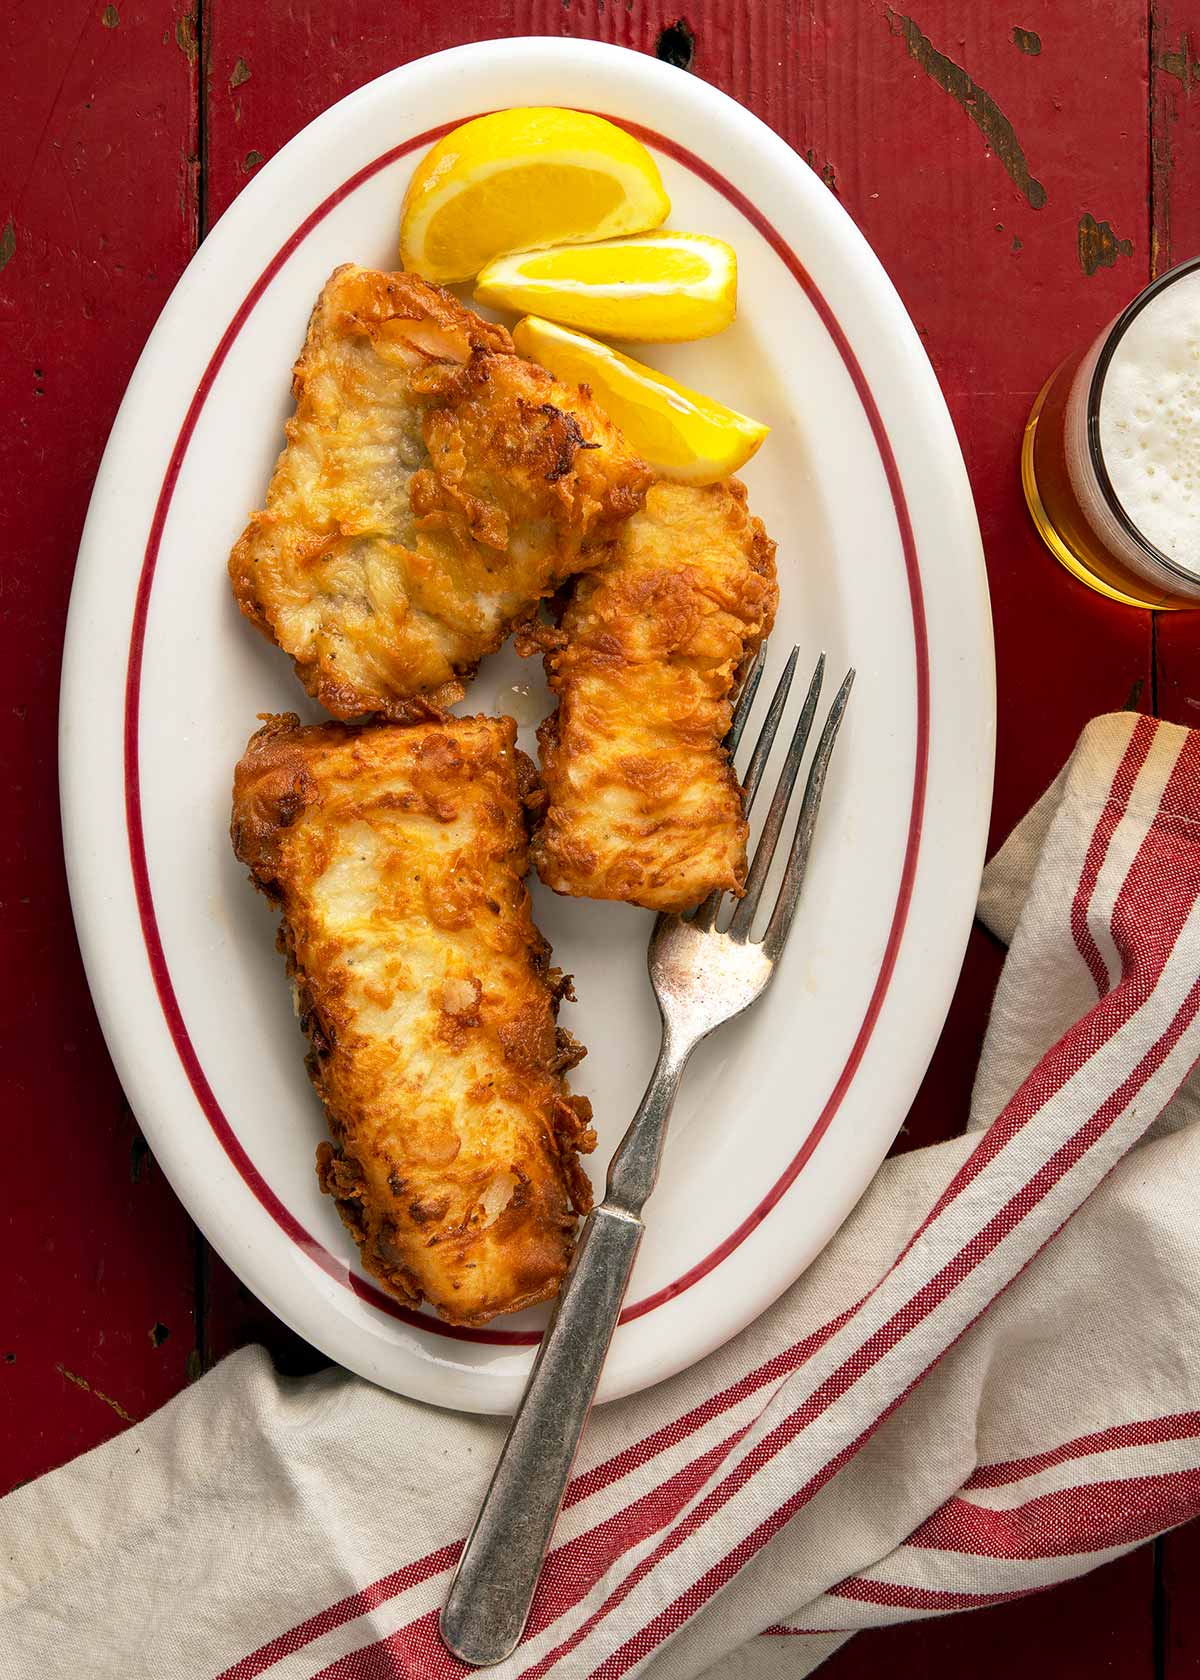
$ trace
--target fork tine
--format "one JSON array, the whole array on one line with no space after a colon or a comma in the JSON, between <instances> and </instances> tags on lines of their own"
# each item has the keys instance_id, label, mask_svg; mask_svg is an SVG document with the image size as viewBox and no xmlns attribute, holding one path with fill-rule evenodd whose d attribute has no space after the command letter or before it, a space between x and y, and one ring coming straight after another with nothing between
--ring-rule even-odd
<instances>
[{"instance_id":1,"label":"fork tine","mask_svg":"<svg viewBox=\"0 0 1200 1680\"><path fill-rule=\"evenodd\" d=\"M785 708L796 669L800 650L798 646L793 648L778 682L751 758L744 783L743 805L744 815L749 814Z\"/></svg>"},{"instance_id":2,"label":"fork tine","mask_svg":"<svg viewBox=\"0 0 1200 1680\"><path fill-rule=\"evenodd\" d=\"M786 704L798 660L799 648L794 646L778 682L755 747L745 781L743 795L743 811L748 814L773 744ZM765 643L748 674L726 744L731 758L743 731L765 664ZM715 890L704 900L691 919L691 925L699 931L707 931L715 925L724 894Z\"/></svg>"},{"instance_id":3,"label":"fork tine","mask_svg":"<svg viewBox=\"0 0 1200 1680\"><path fill-rule=\"evenodd\" d=\"M823 653L818 659L763 828L746 883L745 892L735 911L728 930L729 938L743 943L748 937L786 816L788 806L810 734L823 680L825 657Z\"/></svg>"},{"instance_id":4,"label":"fork tine","mask_svg":"<svg viewBox=\"0 0 1200 1680\"><path fill-rule=\"evenodd\" d=\"M736 753L765 668L767 647L765 639L761 644L743 682L733 715L730 728L724 743L725 748L731 761Z\"/></svg>"},{"instance_id":5,"label":"fork tine","mask_svg":"<svg viewBox=\"0 0 1200 1680\"><path fill-rule=\"evenodd\" d=\"M781 889L762 941L765 953L773 962L778 958L791 926L802 889L826 776L856 673L851 667L830 709L810 768L796 829Z\"/></svg>"}]
</instances>

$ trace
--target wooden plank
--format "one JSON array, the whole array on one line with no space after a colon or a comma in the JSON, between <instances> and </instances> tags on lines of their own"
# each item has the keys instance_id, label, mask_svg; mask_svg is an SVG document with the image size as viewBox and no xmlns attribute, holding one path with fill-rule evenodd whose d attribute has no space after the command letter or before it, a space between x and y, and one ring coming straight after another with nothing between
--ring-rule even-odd
<instances>
[{"instance_id":1,"label":"wooden plank","mask_svg":"<svg viewBox=\"0 0 1200 1680\"><path fill-rule=\"evenodd\" d=\"M1011 1680L1014 1673L1057 1680L1094 1680L1099 1673L1120 1680L1157 1680L1149 1636L1153 1580L1150 1548L1143 1548L1093 1573L1039 1595L997 1607L905 1624L859 1634L819 1670L823 1680L875 1680L882 1673L932 1680L967 1674L974 1680Z\"/></svg>"},{"instance_id":2,"label":"wooden plank","mask_svg":"<svg viewBox=\"0 0 1200 1680\"><path fill-rule=\"evenodd\" d=\"M1021 30L1041 35L1040 53L1018 45L984 8L933 7L912 23L840 2L767 8L703 0L665 46L772 121L838 191L888 264L929 346L964 437L992 565L1004 708L996 828L1003 830L1053 772L1087 714L1122 701L1148 666L1144 621L1114 614L1057 573L1023 522L1012 443L1037 383L1076 337L1113 313L1149 245L1146 206L1139 202L1137 98L1145 98L1133 7L1122 3L1068 23L1046 3L1030 7ZM57 325L58 363L77 330L78 362L100 372L88 414L55 412L36 385L18 411L29 428L40 415L59 457L73 459L78 480L49 482L32 518L30 556L59 569L60 584L24 608L32 647L61 619L66 572L91 466L136 349L190 246L195 217L194 23L152 7L99 18L107 36L137 47L127 63L90 37L82 10L52 36L77 45L13 87L14 129L50 148L34 195L42 220L29 236L43 295L60 272L80 283L74 304L16 290L25 225L14 193L14 258L0 284L22 322L13 354L29 358ZM163 1358L180 1333L146 1355L131 1328L153 1296L161 1323L191 1303L184 1220L153 1170L117 1186L109 1144L131 1145L131 1126L110 1083L76 972L52 1018L73 1018L73 1074L48 1084L46 1068L66 1050L53 1028L29 1041L29 1110L47 1121L30 1140L36 1183L70 1152L76 1178L89 1188L66 1232L54 1221L55 1258L28 1285L45 1299L18 1324L29 1340L0 1378L28 1382L68 1321L88 1359L56 1360L91 1388L54 1373L92 1414L73 1432L53 1389L39 1379L24 1391L28 1448L13 1474L30 1474L120 1425L108 1399L132 1413L157 1403L180 1378ZM458 40L528 31L594 35L650 51L670 18L647 6L563 5L561 0L471 0L454 10L357 0L336 10L223 0L210 11L207 215L216 216L262 160L335 97L399 62ZM943 1056L926 1096L927 1135L943 1135L957 1117L996 965L993 953L978 950L958 1006L952 1052ZM141 181L145 203L178 203L178 217L113 210L101 245L84 113L103 102L112 176ZM266 1330L277 1348L288 1343L219 1266L212 1279L213 1352ZM46 950L32 987L70 952L60 877L42 855L29 866ZM1075 254L1082 215L1106 221L1134 247L1126 267L1084 272ZM105 1266L104 1314L74 1292L96 1254ZM52 672L10 671L43 711L52 697ZM53 757L44 734L23 785L42 796ZM86 280L105 285L105 354L93 356L99 331ZM1081 51L1098 67L1087 82L1122 92L1090 102L1077 74ZM51 1113L87 1115L87 1133L50 1122ZM32 1232L42 1202L31 1196L18 1218ZM50 91L63 84L40 118L33 84ZM74 234L57 235L60 209ZM32 1419L50 1421L34 1443ZM1024 1606L985 1617L1029 1615ZM0 169L23 163L13 150Z\"/></svg>"},{"instance_id":3,"label":"wooden plank","mask_svg":"<svg viewBox=\"0 0 1200 1680\"><path fill-rule=\"evenodd\" d=\"M1188 0L1162 0L1151 5L1152 113L1153 168L1151 177L1155 238L1155 272L1161 272L1175 263L1200 254L1200 17ZM1156 653L1160 715L1192 727L1200 723L1200 612L1159 615Z\"/></svg>"},{"instance_id":4,"label":"wooden plank","mask_svg":"<svg viewBox=\"0 0 1200 1680\"><path fill-rule=\"evenodd\" d=\"M974 487L991 579L1001 703L993 835L1000 839L1056 773L1084 722L1097 711L1124 704L1134 684L1149 675L1147 623L1081 588L1051 560L1031 527L1018 484L1016 451L1032 396L1062 357L1112 315L1148 272L1145 113L1146 64L1139 3L1069 9L1039 0L1011 19L987 3L929 5L911 20L893 17L882 45L841 6L832 7L819 74L830 118L815 153L828 162L844 200L892 275L924 339L951 406ZM1114 265L1086 272L1079 255L1079 223L1086 215L1109 223L1133 248ZM1015 44L1013 22L1039 44L1036 54Z\"/></svg>"},{"instance_id":5,"label":"wooden plank","mask_svg":"<svg viewBox=\"0 0 1200 1680\"><path fill-rule=\"evenodd\" d=\"M872 17L836 0L825 0L799 50L803 108L786 134L831 183L886 265L918 327L950 403L974 489L991 580L1000 703L993 839L996 845L1054 776L1088 717L1124 705L1138 686L1149 701L1150 639L1146 617L1123 612L1077 584L1048 556L1029 520L1018 481L1019 438L1033 395L1061 358L1112 315L1148 273L1149 221L1144 189L1146 168L1144 19L1136 3L1069 9L1040 0L1011 15L986 4L924 6L911 16ZM948 1135L962 1125L1002 954L983 932L975 933L945 1031L897 1146L910 1148ZM1079 255L1079 223L1087 216L1110 224L1133 251L1088 272Z\"/></svg>"},{"instance_id":6,"label":"wooden plank","mask_svg":"<svg viewBox=\"0 0 1200 1680\"><path fill-rule=\"evenodd\" d=\"M1151 182L1156 237L1156 273L1200 253L1200 18L1187 0L1154 0L1151 5L1152 123L1153 168ZM1187 1680L1200 1675L1200 1605L1195 1588L1200 1562L1200 1525L1193 1523L1162 1541L1161 1618L1160 1638L1164 1680ZM1193 728L1200 724L1200 612L1159 616L1157 642L1158 699L1160 715Z\"/></svg>"},{"instance_id":7,"label":"wooden plank","mask_svg":"<svg viewBox=\"0 0 1200 1680\"><path fill-rule=\"evenodd\" d=\"M0 1492L90 1447L168 1399L184 1382L193 1350L190 1224L141 1143L104 1050L75 945L62 862L56 791L56 706L61 635L78 538L99 456L129 373L167 293L193 248L196 216L194 72L175 42L176 17L168 0L53 0L36 18L9 7L0 23L0 379L7 397L0 435L0 483L7 487L7 536L0 598L6 650L0 669L0 746L10 807L22 820L0 828L0 876L6 892L0 927L0 1013L4 1021L9 1168L4 1203L5 1310L0 1335Z\"/></svg>"},{"instance_id":8,"label":"wooden plank","mask_svg":"<svg viewBox=\"0 0 1200 1680\"><path fill-rule=\"evenodd\" d=\"M1152 188L1155 240L1155 273L1161 272L1176 262L1200 254L1200 18L1188 0L1154 0L1150 7L1152 82Z\"/></svg>"},{"instance_id":9,"label":"wooden plank","mask_svg":"<svg viewBox=\"0 0 1200 1680\"><path fill-rule=\"evenodd\" d=\"M1162 1680L1196 1680L1200 1673L1200 1609L1197 1605L1196 1583L1200 1575L1200 1522L1193 1522L1162 1541L1161 1626Z\"/></svg>"}]
</instances>

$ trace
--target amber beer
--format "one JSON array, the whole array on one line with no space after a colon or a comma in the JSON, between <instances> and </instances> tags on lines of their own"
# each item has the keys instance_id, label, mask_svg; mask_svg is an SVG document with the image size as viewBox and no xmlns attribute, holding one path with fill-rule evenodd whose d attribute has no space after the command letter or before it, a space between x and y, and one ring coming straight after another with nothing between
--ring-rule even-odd
<instances>
[{"instance_id":1,"label":"amber beer","mask_svg":"<svg viewBox=\"0 0 1200 1680\"><path fill-rule=\"evenodd\" d=\"M1145 289L1090 346L1068 358L1051 377L1036 400L1026 425L1022 453L1022 483L1031 514L1047 546L1066 568L1092 588L1126 605L1173 609L1200 607L1200 261L1199 257L1170 270Z\"/></svg>"}]
</instances>

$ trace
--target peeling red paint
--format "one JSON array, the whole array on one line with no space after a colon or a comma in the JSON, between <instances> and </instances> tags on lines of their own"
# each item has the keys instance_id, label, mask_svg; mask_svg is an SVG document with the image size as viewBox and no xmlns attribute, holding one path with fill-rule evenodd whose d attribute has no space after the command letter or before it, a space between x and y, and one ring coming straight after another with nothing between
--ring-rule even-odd
<instances>
[{"instance_id":1,"label":"peeling red paint","mask_svg":"<svg viewBox=\"0 0 1200 1680\"><path fill-rule=\"evenodd\" d=\"M1102 267L1113 267L1119 256L1130 256L1134 248L1131 239L1117 237L1108 221L1098 221L1089 211L1081 217L1078 225L1077 248L1080 265L1085 275L1092 276Z\"/></svg>"},{"instance_id":2,"label":"peeling red paint","mask_svg":"<svg viewBox=\"0 0 1200 1680\"><path fill-rule=\"evenodd\" d=\"M983 135L988 145L1032 208L1038 210L1046 204L1045 186L1031 175L1024 152L1011 123L990 95L958 64L935 48L912 18L900 15L888 8L887 19L894 33L903 37L910 57L958 104Z\"/></svg>"},{"instance_id":3,"label":"peeling red paint","mask_svg":"<svg viewBox=\"0 0 1200 1680\"><path fill-rule=\"evenodd\" d=\"M186 12L176 20L174 31L175 41L190 65L196 65L198 57L198 44L196 20L192 13Z\"/></svg>"},{"instance_id":4,"label":"peeling red paint","mask_svg":"<svg viewBox=\"0 0 1200 1680\"><path fill-rule=\"evenodd\" d=\"M98 1399L107 1406L120 1418L129 1425L139 1421L116 1400L95 1386L87 1379L59 1364L55 1367L68 1382Z\"/></svg>"},{"instance_id":5,"label":"peeling red paint","mask_svg":"<svg viewBox=\"0 0 1200 1680\"><path fill-rule=\"evenodd\" d=\"M1052 776L1086 716L1118 705L1152 665L1149 623L1084 595L1040 551L1022 507L1012 458L1029 397L1056 359L1108 320L1156 262L1200 250L1200 108L1195 0L1159 0L1148 51L1145 0L1035 0L1006 14L988 0L930 7L916 32L994 102L1055 208L1039 217L961 124L966 107L929 86L930 73L880 25L880 7L848 0L689 0L686 9L631 0L463 0L457 7L352 0L334 12L285 0L223 0L204 9L212 39L201 56L190 0L119 0L121 26L102 34L100 8L49 0L41 52L0 61L5 148L0 148L0 341L10 422L0 434L0 482L10 485L10 680L25 712L0 712L0 749L24 791L22 826L0 834L0 866L37 923L8 1006L8 1075L27 1103L29 1170L48 1180L66 1157L77 1169L60 1187L50 1253L43 1204L14 1203L9 1264L41 1255L46 1286L12 1299L0 1368L9 1430L0 1431L0 1488L38 1473L124 1426L119 1413L79 1398L54 1367L59 1359L133 1414L149 1412L231 1346L262 1339L292 1372L320 1363L213 1259L196 1346L185 1327L196 1305L194 1239L164 1179L139 1149L91 1012L67 917L54 811L53 738L55 667L73 555L100 446L140 347L196 239L200 168L196 122L203 55L218 67L207 111L206 214L214 219L246 183L247 150L229 66L252 65L255 144L268 157L334 99L400 63L464 40L528 33L587 35L652 54L662 30L682 14L692 37L692 70L756 111L823 175L834 160L837 191L893 275L946 388L971 470L991 570L1002 695L996 821L1003 828ZM858 1636L830 1661L827 1680L864 1680L882 1667L942 1680L969 1667L978 1680L999 1680L1012 1672L1114 1673L1121 1680L1181 1680L1200 1665L1200 1530L1165 1540L1171 1637L1156 1669L1148 1620L1152 1567L1145 1551L1047 1596L1005 1609ZM996 953L975 939L950 1023L906 1132L908 1142L939 1136L963 1105L995 975ZM1194 723L1200 684L1200 615L1178 615L1158 626L1160 703ZM1074 247L1083 206L1097 206L1134 249L1085 277ZM107 1263L103 1294L83 1299L77 1286L99 1252ZM1146 75L1154 71L1154 175L1147 148ZM1025 54L1010 37L1015 20L1041 40L1041 54ZM146 1328L159 1320L175 1327L169 1345L156 1352ZM1147 179L1154 184L1159 251L1151 257ZM69 1051L48 1023L72 1022ZM37 397L32 368L54 375Z\"/></svg>"}]
</instances>

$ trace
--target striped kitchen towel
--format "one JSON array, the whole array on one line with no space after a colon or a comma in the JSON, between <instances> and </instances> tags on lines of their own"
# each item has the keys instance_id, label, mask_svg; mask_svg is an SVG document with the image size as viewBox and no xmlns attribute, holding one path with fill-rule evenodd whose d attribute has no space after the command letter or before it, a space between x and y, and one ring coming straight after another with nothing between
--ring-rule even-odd
<instances>
[{"instance_id":1,"label":"striped kitchen towel","mask_svg":"<svg viewBox=\"0 0 1200 1680\"><path fill-rule=\"evenodd\" d=\"M1200 1135L1195 1091L1184 1084L1200 1053L1200 734L1124 713L1091 723L1061 777L987 868L980 914L1009 945L964 1136L887 1162L851 1219L805 1276L736 1341L670 1382L593 1415L523 1645L493 1673L505 1680L801 1676L861 1627L997 1603L1084 1572L1200 1512ZM0 1674L305 1680L451 1680L465 1671L439 1642L436 1615L504 1431L501 1420L452 1415L392 1396L335 1370L303 1381L279 1380L260 1349L237 1354L146 1423L0 1503Z\"/></svg>"}]
</instances>

